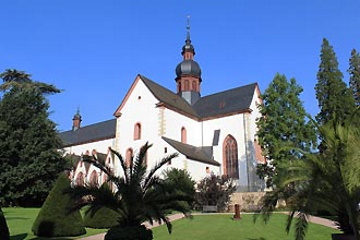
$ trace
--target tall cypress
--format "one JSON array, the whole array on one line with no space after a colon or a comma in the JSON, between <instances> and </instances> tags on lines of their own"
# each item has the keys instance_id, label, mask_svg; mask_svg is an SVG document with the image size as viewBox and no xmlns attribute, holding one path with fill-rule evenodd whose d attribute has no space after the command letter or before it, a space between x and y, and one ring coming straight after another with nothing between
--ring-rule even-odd
<instances>
[{"instance_id":1,"label":"tall cypress","mask_svg":"<svg viewBox=\"0 0 360 240\"><path fill-rule=\"evenodd\" d=\"M354 100L351 95L350 91L346 84L343 80L343 75L338 67L338 63L337 58L332 46L331 46L325 37L322 42L320 58L321 60L317 74L317 82L315 88L316 96L320 110L316 117L316 119L320 125L322 125L328 122L336 116L340 121L344 121L354 110Z\"/></svg>"},{"instance_id":2,"label":"tall cypress","mask_svg":"<svg viewBox=\"0 0 360 240\"><path fill-rule=\"evenodd\" d=\"M349 85L355 101L355 105L358 106L360 106L360 55L354 48L351 52L351 56L349 60L349 67L348 71L350 75Z\"/></svg>"}]
</instances>

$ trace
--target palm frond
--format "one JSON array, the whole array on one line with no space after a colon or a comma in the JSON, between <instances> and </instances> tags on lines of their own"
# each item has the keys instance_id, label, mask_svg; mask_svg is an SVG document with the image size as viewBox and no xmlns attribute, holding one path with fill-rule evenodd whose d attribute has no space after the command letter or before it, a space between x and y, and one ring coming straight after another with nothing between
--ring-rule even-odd
<instances>
[{"instance_id":1,"label":"palm frond","mask_svg":"<svg viewBox=\"0 0 360 240\"><path fill-rule=\"evenodd\" d=\"M297 215L297 217L295 227L295 239L298 240L304 240L305 238L306 233L308 228L308 216L305 214L301 212L300 211Z\"/></svg>"},{"instance_id":2,"label":"palm frond","mask_svg":"<svg viewBox=\"0 0 360 240\"><path fill-rule=\"evenodd\" d=\"M109 148L110 151L115 155L116 155L119 161L122 168L125 180L124 182L129 182L129 178L128 167L127 167L125 162L121 154L111 148Z\"/></svg>"},{"instance_id":3,"label":"palm frond","mask_svg":"<svg viewBox=\"0 0 360 240\"><path fill-rule=\"evenodd\" d=\"M144 184L144 189L147 189L149 187L149 183L154 176L155 173L162 167L174 158L176 158L178 155L178 153L174 153L165 157L159 162L157 162L153 168L149 170L149 172L145 179Z\"/></svg>"}]
</instances>

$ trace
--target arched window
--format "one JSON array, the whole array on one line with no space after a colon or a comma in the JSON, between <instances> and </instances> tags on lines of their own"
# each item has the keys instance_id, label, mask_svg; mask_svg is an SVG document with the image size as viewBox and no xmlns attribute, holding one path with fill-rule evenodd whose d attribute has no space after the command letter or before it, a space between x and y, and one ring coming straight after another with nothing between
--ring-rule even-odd
<instances>
[{"instance_id":1,"label":"arched window","mask_svg":"<svg viewBox=\"0 0 360 240\"><path fill-rule=\"evenodd\" d=\"M190 90L194 91L197 91L196 82L194 79L192 82L192 89Z\"/></svg>"},{"instance_id":2,"label":"arched window","mask_svg":"<svg viewBox=\"0 0 360 240\"><path fill-rule=\"evenodd\" d=\"M79 172L76 177L76 180L75 185L78 186L83 186L84 184L84 174L81 172Z\"/></svg>"},{"instance_id":3,"label":"arched window","mask_svg":"<svg viewBox=\"0 0 360 240\"><path fill-rule=\"evenodd\" d=\"M189 85L189 80L185 80L185 86L184 90L187 91L189 91L190 86Z\"/></svg>"},{"instance_id":4,"label":"arched window","mask_svg":"<svg viewBox=\"0 0 360 240\"><path fill-rule=\"evenodd\" d=\"M185 127L182 127L181 130L181 142L183 143L187 143L187 132Z\"/></svg>"},{"instance_id":5,"label":"arched window","mask_svg":"<svg viewBox=\"0 0 360 240\"><path fill-rule=\"evenodd\" d=\"M130 147L129 149L127 149L126 153L126 157L125 162L127 167L131 166L130 165L131 160L133 156L133 151Z\"/></svg>"},{"instance_id":6,"label":"arched window","mask_svg":"<svg viewBox=\"0 0 360 240\"><path fill-rule=\"evenodd\" d=\"M95 170L93 171L92 172L90 176L90 185L98 187L99 185L98 179L98 175L96 171Z\"/></svg>"},{"instance_id":7,"label":"arched window","mask_svg":"<svg viewBox=\"0 0 360 240\"><path fill-rule=\"evenodd\" d=\"M134 127L134 140L138 140L141 139L141 125L140 123L136 123Z\"/></svg>"},{"instance_id":8,"label":"arched window","mask_svg":"<svg viewBox=\"0 0 360 240\"><path fill-rule=\"evenodd\" d=\"M238 150L237 143L235 139L235 138L230 135L228 135L225 139L223 145L223 160L224 174L231 178L238 179L239 177L238 155Z\"/></svg>"}]
</instances>

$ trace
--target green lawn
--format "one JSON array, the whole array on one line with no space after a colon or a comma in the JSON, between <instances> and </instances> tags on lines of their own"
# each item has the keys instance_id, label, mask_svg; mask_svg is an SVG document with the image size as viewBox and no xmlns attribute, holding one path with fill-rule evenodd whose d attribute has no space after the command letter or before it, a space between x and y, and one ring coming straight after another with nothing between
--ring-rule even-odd
<instances>
[{"instance_id":1,"label":"green lawn","mask_svg":"<svg viewBox=\"0 0 360 240\"><path fill-rule=\"evenodd\" d=\"M231 219L231 215L206 215L196 216L192 219L183 219L173 222L173 231L171 235L169 235L165 226L158 227L153 229L154 240L182 240L186 239L207 240L281 240L294 239L294 232L290 232L288 236L285 231L286 215L282 214L274 214L266 226L260 217L254 225L253 220L253 215L242 214L242 219L235 221ZM306 239L313 240L322 240L331 239L331 233L337 233L340 231L315 224L310 224L309 227Z\"/></svg>"},{"instance_id":2,"label":"green lawn","mask_svg":"<svg viewBox=\"0 0 360 240\"><path fill-rule=\"evenodd\" d=\"M153 229L154 236L154 240L182 240L186 239L207 240L279 240L294 239L292 231L288 236L285 232L285 226L286 216L283 214L274 214L268 224L264 225L260 219L253 225L252 215L242 214L242 219L238 221L231 220L231 215L206 215L196 216L192 219L183 219L173 222L173 233L169 235L165 226L158 227ZM39 212L39 208L3 208L10 230L11 236L11 240L23 240L27 239L38 240L47 238L37 238L31 231L32 224ZM312 240L316 240L331 239L330 234L335 233L340 231L314 224L310 224L307 239ZM93 235L105 231L101 230L87 229L87 234L80 237ZM70 238L56 238L59 239L75 239L75 237Z\"/></svg>"},{"instance_id":3,"label":"green lawn","mask_svg":"<svg viewBox=\"0 0 360 240\"><path fill-rule=\"evenodd\" d=\"M35 240L48 239L50 238L39 238L34 235L31 230L33 222L37 216L40 209L38 208L2 208L2 209L7 220L7 223L9 227L11 238L11 240L22 240L29 239ZM102 230L92 229L86 228L87 233L79 237L89 236L106 231ZM70 238L51 238L52 240L61 239L75 239L75 237Z\"/></svg>"}]
</instances>

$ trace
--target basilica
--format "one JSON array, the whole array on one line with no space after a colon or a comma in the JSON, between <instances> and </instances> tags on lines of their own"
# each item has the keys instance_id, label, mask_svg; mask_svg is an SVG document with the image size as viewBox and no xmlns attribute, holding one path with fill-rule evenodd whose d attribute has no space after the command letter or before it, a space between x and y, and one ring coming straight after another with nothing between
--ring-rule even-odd
<instances>
[{"instance_id":1,"label":"basilica","mask_svg":"<svg viewBox=\"0 0 360 240\"><path fill-rule=\"evenodd\" d=\"M171 91L145 76L140 74L136 76L119 106L109 120L85 126L81 126L82 117L78 111L73 118L73 126L71 130L59 133L62 140L64 153L70 157L74 166L72 177L74 184L94 183L100 184L106 181L106 176L93 166L82 161L82 155L93 155L99 160L110 166L117 174L121 174L119 162L109 150L111 148L119 152L127 161L133 156L137 154L142 145L148 142L154 145L147 152L147 165L151 167L166 155L176 152L180 154L164 168L173 168L186 169L196 182L210 174L225 175L232 177L237 183L239 192L247 192L262 191L263 185L257 177L255 172L257 163L265 161L258 144L256 133L257 129L256 120L260 115L257 105L262 104L258 83L251 83L235 88L205 96L201 96L201 85L207 83L205 78L203 82L200 65L194 60L195 50L190 38L190 32L188 28L186 40L181 52L183 60L175 67L175 74L176 92Z\"/></svg>"}]
</instances>

